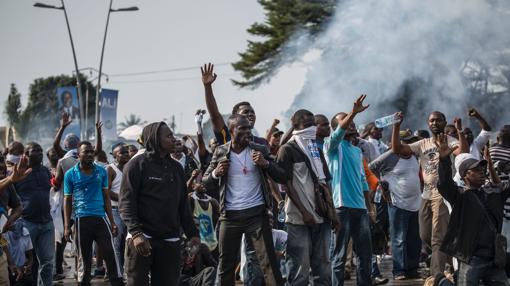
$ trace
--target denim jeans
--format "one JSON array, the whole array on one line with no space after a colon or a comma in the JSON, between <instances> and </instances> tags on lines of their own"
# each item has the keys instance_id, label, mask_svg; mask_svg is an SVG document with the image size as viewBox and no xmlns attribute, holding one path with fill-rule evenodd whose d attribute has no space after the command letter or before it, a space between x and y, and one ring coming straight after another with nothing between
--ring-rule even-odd
<instances>
[{"instance_id":1,"label":"denim jeans","mask_svg":"<svg viewBox=\"0 0 510 286\"><path fill-rule=\"evenodd\" d=\"M120 215L119 211L117 207L112 207L112 213L114 221L117 226L117 234L114 238L114 250L118 261L120 265L121 274L123 274L124 256L126 236L127 234L127 229L125 225L120 216Z\"/></svg>"},{"instance_id":2,"label":"denim jeans","mask_svg":"<svg viewBox=\"0 0 510 286\"><path fill-rule=\"evenodd\" d=\"M366 209L358 209L342 207L336 210L338 216L341 223L341 229L335 238L335 242L334 255L332 259L333 281L333 286L343 286L344 282L344 272L349 238L352 238L354 252L358 258L357 273L357 285L363 286L372 285L371 272L372 251L370 226L368 214Z\"/></svg>"},{"instance_id":3,"label":"denim jeans","mask_svg":"<svg viewBox=\"0 0 510 286\"><path fill-rule=\"evenodd\" d=\"M418 269L421 247L421 240L419 234L418 211L413 212L398 208L394 206L390 205L388 209L390 224L390 235L391 247L393 258L393 276L404 275L415 275Z\"/></svg>"},{"instance_id":4,"label":"denim jeans","mask_svg":"<svg viewBox=\"0 0 510 286\"><path fill-rule=\"evenodd\" d=\"M286 260L288 273L287 280L287 285L298 286L308 286L310 281L313 280L313 286L327 286L331 285L331 271L329 254L329 250L331 234L331 228L328 222L311 226L290 224L287 224L288 240L287 238ZM311 269L312 280L310 279L310 269Z\"/></svg>"},{"instance_id":5,"label":"denim jeans","mask_svg":"<svg viewBox=\"0 0 510 286\"><path fill-rule=\"evenodd\" d=\"M484 283L484 285L489 286L498 285L505 286L509 285L507 279L504 269L500 269L495 266L492 259L486 259L474 256L469 263L460 262L457 286L478 286L481 279Z\"/></svg>"},{"instance_id":6,"label":"denim jeans","mask_svg":"<svg viewBox=\"0 0 510 286\"><path fill-rule=\"evenodd\" d=\"M38 223L33 223L25 220L24 225L27 229L29 231L36 256L39 264L38 271L37 285L42 286L51 286L53 277L53 268L55 248L55 241L54 226L52 221L40 224Z\"/></svg>"}]
</instances>

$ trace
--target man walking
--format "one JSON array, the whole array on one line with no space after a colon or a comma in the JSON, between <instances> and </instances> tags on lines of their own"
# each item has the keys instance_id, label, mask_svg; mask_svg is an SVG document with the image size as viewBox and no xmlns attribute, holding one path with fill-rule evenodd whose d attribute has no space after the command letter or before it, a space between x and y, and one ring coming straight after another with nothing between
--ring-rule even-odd
<instances>
[{"instance_id":1,"label":"man walking","mask_svg":"<svg viewBox=\"0 0 510 286\"><path fill-rule=\"evenodd\" d=\"M235 286L235 271L237 258L239 254L242 235L245 234L247 242L247 248L254 248L264 275L265 285L270 286L283 284L273 245L268 213L271 208L270 190L266 179L268 174L274 177L276 166L268 161L269 152L266 147L252 142L251 126L249 120L243 115L236 114L229 117L228 124L231 141L216 148L211 163L204 176L203 182L208 189L219 189L220 197L219 256L219 286Z\"/></svg>"},{"instance_id":2,"label":"man walking","mask_svg":"<svg viewBox=\"0 0 510 286\"><path fill-rule=\"evenodd\" d=\"M338 223L333 213L333 206L331 200L329 187L324 186L331 179L323 153L318 149L317 134L317 129L313 113L307 110L297 110L291 118L292 125L294 130L292 138L282 146L278 154L277 163L282 170L282 174L277 181L286 186L285 219L288 234L286 256L286 260L288 272L287 281L289 285L306 286L312 280L314 285L327 286L331 285L331 269L329 255L329 251L332 223L338 229ZM324 206L328 209L320 208Z\"/></svg>"},{"instance_id":3,"label":"man walking","mask_svg":"<svg viewBox=\"0 0 510 286\"><path fill-rule=\"evenodd\" d=\"M26 145L25 154L29 159L29 166L33 171L22 180L13 184L21 200L23 207L22 217L24 221L25 226L29 231L34 249L39 265L37 280L39 285L52 286L53 263L55 248L54 241L55 237L53 221L50 212L50 207L49 196L51 187L50 183L51 175L49 169L42 165L43 157L43 152L42 147L37 143L33 142Z\"/></svg>"},{"instance_id":4,"label":"man walking","mask_svg":"<svg viewBox=\"0 0 510 286\"><path fill-rule=\"evenodd\" d=\"M423 200L420 209L419 220L420 218L420 236L422 240L432 251L430 270L432 276L445 271L446 255L440 251L440 247L447 229L449 217L448 209L437 189L439 157L437 142L439 135L443 133L447 124L445 114L435 111L429 115L428 122L429 128L433 136L419 141L409 145L401 142L399 135L400 126L404 118L403 112L396 113L400 120L393 125L392 142L392 151L397 154L405 156L416 155L420 161L424 183L424 189L422 195ZM451 137L448 138L448 144L452 147L459 147L452 153L456 155L467 151L467 143L464 136L459 136L459 141ZM457 131L461 131L462 127L460 123L460 119L455 119L455 126Z\"/></svg>"},{"instance_id":5,"label":"man walking","mask_svg":"<svg viewBox=\"0 0 510 286\"><path fill-rule=\"evenodd\" d=\"M388 203L388 209L390 229L391 250L393 258L393 276L395 280L402 280L412 278L416 278L418 275L419 258L421 246L421 241L419 235L418 213L421 202L421 190L419 174L419 165L418 161L414 155L399 155L389 150L372 162L368 167L381 179L380 184L382 188L382 196ZM401 141L406 144L412 144L418 140L409 130L400 132Z\"/></svg>"},{"instance_id":6,"label":"man walking","mask_svg":"<svg viewBox=\"0 0 510 286\"><path fill-rule=\"evenodd\" d=\"M125 269L128 279L127 284L131 286L178 286L181 267L181 260L180 237L182 228L193 245L198 247L200 243L199 233L195 226L188 202L186 185L182 166L169 155L175 151L176 140L168 126L163 122L155 122L144 127L142 134L145 150L143 154L133 157L124 168L124 174L119 197L119 211L128 231L126 244Z\"/></svg>"},{"instance_id":7,"label":"man walking","mask_svg":"<svg viewBox=\"0 0 510 286\"><path fill-rule=\"evenodd\" d=\"M127 234L126 227L120 216L118 205L119 205L119 194L121 185L123 178L123 169L125 165L129 160L129 151L128 146L121 142L112 146L112 155L115 161L109 165L106 170L108 177L108 191L111 201L113 219L117 228L117 234L114 239L114 248L117 259L120 265L121 274L123 274L125 239Z\"/></svg>"},{"instance_id":8,"label":"man walking","mask_svg":"<svg viewBox=\"0 0 510 286\"><path fill-rule=\"evenodd\" d=\"M79 269L78 274L78 283L81 285L90 285L91 277L91 268L93 252L92 246L95 241L107 264L110 283L113 285L123 285L122 277L119 263L116 258L113 246L113 238L117 233L117 227L113 219L110 198L108 191L108 181L106 170L94 163L94 149L90 142L84 141L78 145L79 162L65 174L64 181L64 235L69 241L71 234L71 213L74 209L75 225L75 236L78 258L83 268Z\"/></svg>"},{"instance_id":9,"label":"man walking","mask_svg":"<svg viewBox=\"0 0 510 286\"><path fill-rule=\"evenodd\" d=\"M340 286L344 285L344 271L349 238L352 238L354 252L359 257L357 268L357 285L372 285L371 271L372 251L369 215L366 208L371 209L372 217L376 216L370 203L369 188L365 175L362 152L360 148L351 143L356 140L357 132L353 121L356 115L367 109L368 105L362 105L367 95L362 95L355 102L352 110L349 114L339 113L331 119L331 126L334 131L331 136L325 143L324 148L330 172L332 176L333 201L339 221L343 224L336 236L333 253L333 285Z\"/></svg>"}]
</instances>

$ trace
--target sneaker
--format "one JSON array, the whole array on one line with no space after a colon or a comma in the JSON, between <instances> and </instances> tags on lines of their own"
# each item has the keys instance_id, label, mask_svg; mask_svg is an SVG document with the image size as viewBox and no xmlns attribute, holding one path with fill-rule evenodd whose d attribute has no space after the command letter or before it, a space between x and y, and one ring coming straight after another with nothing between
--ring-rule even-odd
<instances>
[{"instance_id":1,"label":"sneaker","mask_svg":"<svg viewBox=\"0 0 510 286\"><path fill-rule=\"evenodd\" d=\"M389 279L381 277L375 277L373 278L372 279L372 284L375 285L384 285L388 283L389 281Z\"/></svg>"},{"instance_id":2,"label":"sneaker","mask_svg":"<svg viewBox=\"0 0 510 286\"><path fill-rule=\"evenodd\" d=\"M399 281L406 280L407 278L408 277L404 274L401 274L394 276L394 280Z\"/></svg>"},{"instance_id":3,"label":"sneaker","mask_svg":"<svg viewBox=\"0 0 510 286\"><path fill-rule=\"evenodd\" d=\"M94 271L94 276L97 276L95 277L99 276L101 277L105 275L105 271L106 272L104 267L100 267L102 268L96 268Z\"/></svg>"}]
</instances>

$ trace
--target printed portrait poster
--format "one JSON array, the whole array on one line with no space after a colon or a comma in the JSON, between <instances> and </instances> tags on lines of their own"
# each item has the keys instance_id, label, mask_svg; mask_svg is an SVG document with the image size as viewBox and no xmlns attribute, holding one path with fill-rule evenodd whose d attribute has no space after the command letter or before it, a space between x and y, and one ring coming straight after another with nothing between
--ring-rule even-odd
<instances>
[{"instance_id":1,"label":"printed portrait poster","mask_svg":"<svg viewBox=\"0 0 510 286\"><path fill-rule=\"evenodd\" d=\"M117 117L118 95L118 90L102 89L100 95L100 119L103 124L102 131L103 129L103 138L112 141L117 140Z\"/></svg>"},{"instance_id":2,"label":"printed portrait poster","mask_svg":"<svg viewBox=\"0 0 510 286\"><path fill-rule=\"evenodd\" d=\"M81 132L80 123L80 108L77 93L77 88L72 86L63 87L57 88L58 111L56 115L58 115L59 121L63 113L67 113L72 121L70 125L64 130L63 139L68 134L72 133L80 137L80 130Z\"/></svg>"}]
</instances>

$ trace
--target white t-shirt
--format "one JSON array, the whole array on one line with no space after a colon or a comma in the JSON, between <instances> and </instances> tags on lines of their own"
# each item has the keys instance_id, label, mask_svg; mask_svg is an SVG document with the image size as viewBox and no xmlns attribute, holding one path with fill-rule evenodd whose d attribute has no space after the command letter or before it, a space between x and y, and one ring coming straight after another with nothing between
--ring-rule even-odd
<instances>
[{"instance_id":1,"label":"white t-shirt","mask_svg":"<svg viewBox=\"0 0 510 286\"><path fill-rule=\"evenodd\" d=\"M226 191L226 202L225 204L226 210L243 210L264 204L264 200L262 192L262 181L259 172L252 159L251 150L248 146L241 153L237 154L234 152L230 152L230 163L227 180Z\"/></svg>"},{"instance_id":2,"label":"white t-shirt","mask_svg":"<svg viewBox=\"0 0 510 286\"><path fill-rule=\"evenodd\" d=\"M389 149L387 145L380 140L379 140L369 137L368 140L368 142L372 143L375 148L376 152L376 158L387 151Z\"/></svg>"},{"instance_id":3,"label":"white t-shirt","mask_svg":"<svg viewBox=\"0 0 510 286\"><path fill-rule=\"evenodd\" d=\"M111 191L117 194L119 194L121 185L122 183L123 174L121 170L113 163L109 165L114 171L116 175L111 185ZM117 207L118 205L118 201L111 200L111 205Z\"/></svg>"},{"instance_id":4,"label":"white t-shirt","mask_svg":"<svg viewBox=\"0 0 510 286\"><path fill-rule=\"evenodd\" d=\"M401 209L412 211L418 211L421 204L421 189L419 175L419 169L420 171L418 160L413 156L408 159L400 158L398 162L392 171L382 176L382 179L387 181L389 184L389 188L393 205Z\"/></svg>"}]
</instances>

